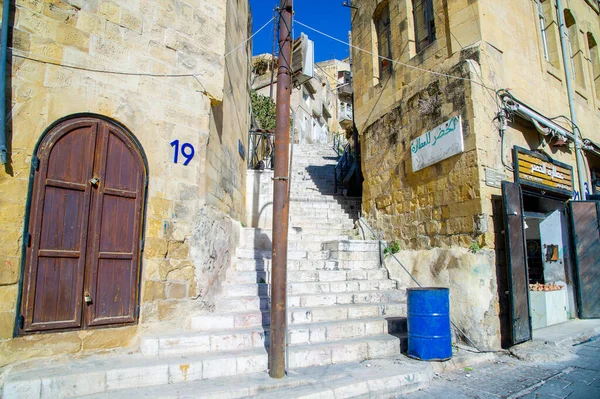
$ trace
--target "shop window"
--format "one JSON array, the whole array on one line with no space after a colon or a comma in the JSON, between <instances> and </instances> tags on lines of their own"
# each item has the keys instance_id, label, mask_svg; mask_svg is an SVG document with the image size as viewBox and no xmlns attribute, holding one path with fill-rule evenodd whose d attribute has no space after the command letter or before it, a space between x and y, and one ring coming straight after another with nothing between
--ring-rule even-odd
<instances>
[{"instance_id":1,"label":"shop window","mask_svg":"<svg viewBox=\"0 0 600 399\"><path fill-rule=\"evenodd\" d=\"M392 59L391 44L391 38L390 19L389 6L387 2L380 4L375 13L373 19L376 33L378 65L379 73L379 78L380 80L391 74L392 70L392 64L390 60Z\"/></svg>"},{"instance_id":2,"label":"shop window","mask_svg":"<svg viewBox=\"0 0 600 399\"><path fill-rule=\"evenodd\" d=\"M600 100L600 55L598 50L598 46L596 41L592 34L588 32L587 35L588 46L590 55L590 59L592 75L593 84L596 94L596 98Z\"/></svg>"},{"instance_id":3,"label":"shop window","mask_svg":"<svg viewBox=\"0 0 600 399\"><path fill-rule=\"evenodd\" d=\"M537 10L540 29L541 33L544 58L557 69L560 65L559 60L560 57L558 44L559 42L558 27L555 16L555 8L554 8L551 0L537 0Z\"/></svg>"},{"instance_id":4,"label":"shop window","mask_svg":"<svg viewBox=\"0 0 600 399\"><path fill-rule=\"evenodd\" d=\"M419 52L436 40L435 18L433 4L433 0L413 0L413 12L415 31L415 40L417 53Z\"/></svg>"},{"instance_id":5,"label":"shop window","mask_svg":"<svg viewBox=\"0 0 600 399\"><path fill-rule=\"evenodd\" d=\"M571 72L573 80L580 86L585 86L583 66L583 56L579 40L579 31L574 18L570 10L566 9L564 11L565 24L567 31L567 44L571 61Z\"/></svg>"}]
</instances>

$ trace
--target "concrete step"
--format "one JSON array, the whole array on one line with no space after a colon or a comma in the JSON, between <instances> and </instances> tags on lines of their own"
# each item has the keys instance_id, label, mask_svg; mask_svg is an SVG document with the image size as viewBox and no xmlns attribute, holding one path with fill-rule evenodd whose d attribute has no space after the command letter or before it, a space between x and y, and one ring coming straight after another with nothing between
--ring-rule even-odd
<instances>
[{"instance_id":1,"label":"concrete step","mask_svg":"<svg viewBox=\"0 0 600 399\"><path fill-rule=\"evenodd\" d=\"M385 317L386 319L402 317L406 317L406 302L397 303L380 303L337 305L326 307L316 307L290 308L288 312L288 325L313 323L332 322L368 318ZM229 329L243 329L269 326L270 320L270 310L250 310L240 311L236 310L232 312L213 313L191 317L191 328L194 330L208 332Z\"/></svg>"},{"instance_id":2,"label":"concrete step","mask_svg":"<svg viewBox=\"0 0 600 399\"><path fill-rule=\"evenodd\" d=\"M366 338L388 334L394 334L400 339L402 348L405 348L407 337L405 319L388 319L381 317L373 317L375 318L351 319L331 322L300 324L292 324L288 325L288 341L290 345L299 345L316 344L363 337Z\"/></svg>"},{"instance_id":3,"label":"concrete step","mask_svg":"<svg viewBox=\"0 0 600 399\"><path fill-rule=\"evenodd\" d=\"M293 284L315 282L327 283L334 282L354 282L377 281L387 279L388 275L387 270L383 268L365 271L331 270L316 270L312 271L308 270L288 271L287 276L288 284ZM270 274L270 270L262 271L242 271L231 269L227 271L226 280L228 284L252 284L264 282L269 283L271 278Z\"/></svg>"},{"instance_id":4,"label":"concrete step","mask_svg":"<svg viewBox=\"0 0 600 399\"><path fill-rule=\"evenodd\" d=\"M39 368L21 372L14 372L8 375L5 381L3 397L7 399L24 398L38 398L42 399L78 397L87 395L104 394L108 397L114 397L115 393L122 390L145 388L170 385L176 386L185 381L194 381L266 371L268 360L267 352L264 347L250 350L216 354L212 353L194 355L163 357L148 357L137 354L122 356L100 356L83 359L69 359L68 363L61 365L51 364L39 364ZM130 397L140 397L138 394Z\"/></svg>"},{"instance_id":5,"label":"concrete step","mask_svg":"<svg viewBox=\"0 0 600 399\"><path fill-rule=\"evenodd\" d=\"M243 351L258 348L265 347L265 335L269 334L260 326L244 329L226 330L206 332L191 331L157 334L148 334L142 337L141 350L142 355L163 357L207 353L221 353L233 351Z\"/></svg>"},{"instance_id":6,"label":"concrete step","mask_svg":"<svg viewBox=\"0 0 600 399\"><path fill-rule=\"evenodd\" d=\"M359 362L364 360L396 355L400 355L401 345L399 337L391 335L381 335L377 336L354 338L339 341L315 344L292 346L288 348L288 364L290 368L299 368L332 364L352 362Z\"/></svg>"},{"instance_id":7,"label":"concrete step","mask_svg":"<svg viewBox=\"0 0 600 399\"><path fill-rule=\"evenodd\" d=\"M204 332L196 330L173 332L158 334L148 334L142 337L141 348L142 355L152 357L165 357L209 353L222 353L234 351L242 351L269 346L270 327L262 325L243 329L232 329L208 331ZM318 344L326 343L333 344L338 341L363 337L367 339L387 334L396 334L404 346L406 339L406 324L405 319L379 317L352 319L316 323L294 324L288 324L288 344L293 345Z\"/></svg>"},{"instance_id":8,"label":"concrete step","mask_svg":"<svg viewBox=\"0 0 600 399\"><path fill-rule=\"evenodd\" d=\"M262 399L285 398L310 398L391 397L401 394L406 394L428 387L433 376L433 370L430 364L396 356L368 363L349 363L308 368L289 370L286 378L278 379L271 378L266 372L235 376L185 382L138 389L131 389L92 395L88 399L120 399L143 398L168 399L177 398L183 399L252 398ZM370 367L372 363L376 363L376 367Z\"/></svg>"},{"instance_id":9,"label":"concrete step","mask_svg":"<svg viewBox=\"0 0 600 399\"><path fill-rule=\"evenodd\" d=\"M287 264L288 271L293 271L300 270L307 271L330 270L344 270L357 272L380 268L380 264L379 259L363 260L358 261L348 260L316 260L302 259L292 260L288 259ZM236 259L235 264L235 269L239 271L267 271L271 270L271 259L261 258L257 259Z\"/></svg>"},{"instance_id":10,"label":"concrete step","mask_svg":"<svg viewBox=\"0 0 600 399\"><path fill-rule=\"evenodd\" d=\"M315 282L304 282L292 283L288 282L288 293L293 295L300 294L334 293L347 292L386 290L397 289L397 282L394 280L380 279L378 280L335 281ZM256 295L259 296L265 296L270 294L270 284L266 283L253 283L249 284L225 284L222 290L222 294L227 297L248 296ZM264 281L270 281L270 276L267 276Z\"/></svg>"},{"instance_id":11,"label":"concrete step","mask_svg":"<svg viewBox=\"0 0 600 399\"><path fill-rule=\"evenodd\" d=\"M323 242L323 249L328 250L342 252L346 251L355 252L379 252L380 248L379 242L375 240L332 240L330 241Z\"/></svg>"},{"instance_id":12,"label":"concrete step","mask_svg":"<svg viewBox=\"0 0 600 399\"><path fill-rule=\"evenodd\" d=\"M406 295L405 290L376 290L374 291L359 291L335 293L317 294L308 294L288 295L288 306L291 312L295 308L356 304L379 303L401 303L405 301ZM216 311L227 311L232 309L241 310L258 310L270 308L270 298L267 296L241 296L237 297L223 297L218 300L216 306Z\"/></svg>"}]
</instances>

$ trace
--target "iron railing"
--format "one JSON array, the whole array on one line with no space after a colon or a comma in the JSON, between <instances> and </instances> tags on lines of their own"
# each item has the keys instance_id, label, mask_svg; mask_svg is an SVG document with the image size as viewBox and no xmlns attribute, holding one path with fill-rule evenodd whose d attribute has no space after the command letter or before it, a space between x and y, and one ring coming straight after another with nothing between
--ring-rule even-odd
<instances>
[{"instance_id":1,"label":"iron railing","mask_svg":"<svg viewBox=\"0 0 600 399\"><path fill-rule=\"evenodd\" d=\"M275 153L274 148L274 142L275 132L257 129L249 131L248 148L249 146L248 169L274 169L274 157Z\"/></svg>"},{"instance_id":2,"label":"iron railing","mask_svg":"<svg viewBox=\"0 0 600 399\"><path fill-rule=\"evenodd\" d=\"M350 172L354 164L354 160L353 153L352 149L349 143L346 143L343 152L334 169L334 192L337 193L339 187L344 188L345 184L344 182L346 178Z\"/></svg>"}]
</instances>

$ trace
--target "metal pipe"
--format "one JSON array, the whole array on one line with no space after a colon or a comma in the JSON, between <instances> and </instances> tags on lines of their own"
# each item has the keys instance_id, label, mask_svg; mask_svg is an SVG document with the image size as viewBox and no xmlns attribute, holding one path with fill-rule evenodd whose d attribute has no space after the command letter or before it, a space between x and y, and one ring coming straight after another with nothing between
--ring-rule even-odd
<instances>
[{"instance_id":1,"label":"metal pipe","mask_svg":"<svg viewBox=\"0 0 600 399\"><path fill-rule=\"evenodd\" d=\"M543 116L514 99L508 99L506 96L503 100L507 108L512 111L518 113L521 117L535 121L551 130L556 132L580 145L583 143L574 133L570 132L554 122Z\"/></svg>"},{"instance_id":2,"label":"metal pipe","mask_svg":"<svg viewBox=\"0 0 600 399\"><path fill-rule=\"evenodd\" d=\"M275 145L275 160L273 197L272 262L271 285L271 312L269 358L269 375L273 378L284 378L285 369L286 307L286 279L289 214L288 188L289 182L289 146L291 75L291 49L292 41L290 28L292 18L293 0L281 0L280 13L280 26L279 41L280 51L277 84L276 124Z\"/></svg>"},{"instance_id":3,"label":"metal pipe","mask_svg":"<svg viewBox=\"0 0 600 399\"><path fill-rule=\"evenodd\" d=\"M2 20L0 50L0 163L4 166L7 162L7 154L8 152L6 142L6 82L7 58L8 36L8 28L10 8L10 0L4 0Z\"/></svg>"},{"instance_id":4,"label":"metal pipe","mask_svg":"<svg viewBox=\"0 0 600 399\"><path fill-rule=\"evenodd\" d=\"M561 0L556 1L559 24L559 32L561 40L562 55L565 73L565 77L570 110L571 120L574 126L577 126L576 114L570 68L571 66L566 39L564 12L563 6ZM576 131L574 143L575 145L575 155L577 167L579 186L580 195L578 199L583 200L585 195L585 181L581 150L581 143L578 139Z\"/></svg>"}]
</instances>

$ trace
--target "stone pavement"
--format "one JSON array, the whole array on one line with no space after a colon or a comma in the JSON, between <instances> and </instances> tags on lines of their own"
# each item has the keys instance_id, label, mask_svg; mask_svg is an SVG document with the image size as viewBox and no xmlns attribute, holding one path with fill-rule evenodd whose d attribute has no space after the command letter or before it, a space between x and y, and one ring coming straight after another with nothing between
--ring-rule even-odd
<instances>
[{"instance_id":1,"label":"stone pavement","mask_svg":"<svg viewBox=\"0 0 600 399\"><path fill-rule=\"evenodd\" d=\"M397 398L422 399L442 398L449 399L482 398L541 399L574 398L589 399L600 398L600 337L596 337L591 340L571 347L570 354L566 353L564 346L548 342L545 349L543 343L529 342L518 346L524 345L528 361L520 360L513 355L499 355L492 361L478 366L468 367L446 373L436 373L429 387L410 394L397 396ZM539 351L539 357L531 356L534 351ZM514 354L519 356L519 350L514 350Z\"/></svg>"}]
</instances>

